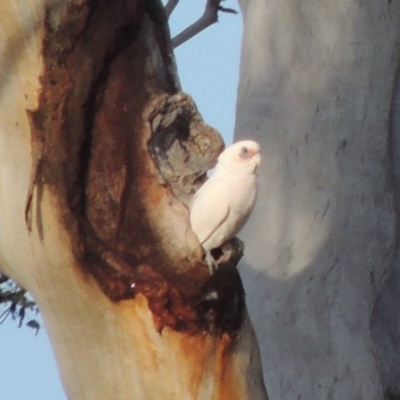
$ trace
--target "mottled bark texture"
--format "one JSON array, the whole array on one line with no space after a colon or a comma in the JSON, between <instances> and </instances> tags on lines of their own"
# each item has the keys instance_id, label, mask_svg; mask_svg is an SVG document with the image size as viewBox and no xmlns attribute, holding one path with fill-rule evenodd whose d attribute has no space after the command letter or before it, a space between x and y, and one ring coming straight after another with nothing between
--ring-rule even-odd
<instances>
[{"instance_id":1,"label":"mottled bark texture","mask_svg":"<svg viewBox=\"0 0 400 400\"><path fill-rule=\"evenodd\" d=\"M214 165L224 144L218 133L204 123L190 97L182 92L177 77L166 18L161 2L132 0L112 1L77 0L52 2L26 1L23 8L8 0L0 4L1 60L3 64L0 99L0 154L1 164L0 187L0 264L4 272L31 291L41 310L54 348L67 394L72 399L184 399L265 399L254 336L245 312L242 286L236 266L242 254L242 244L235 239L221 250L218 272L210 278L202 249L190 228L187 206L193 194L206 177L204 173Z\"/></svg>"},{"instance_id":2,"label":"mottled bark texture","mask_svg":"<svg viewBox=\"0 0 400 400\"><path fill-rule=\"evenodd\" d=\"M399 349L399 265L396 253L398 245L398 131L392 118L398 114L398 100L393 101L400 54L400 2L355 0L334 2L316 0L294 1L241 0L244 17L244 34L235 139L254 138L261 143L263 158L260 174L261 186L258 204L242 238L246 241L246 258L241 268L250 313L260 343L265 380L271 400L323 399L358 399L369 400L398 399L400 370Z\"/></svg>"}]
</instances>

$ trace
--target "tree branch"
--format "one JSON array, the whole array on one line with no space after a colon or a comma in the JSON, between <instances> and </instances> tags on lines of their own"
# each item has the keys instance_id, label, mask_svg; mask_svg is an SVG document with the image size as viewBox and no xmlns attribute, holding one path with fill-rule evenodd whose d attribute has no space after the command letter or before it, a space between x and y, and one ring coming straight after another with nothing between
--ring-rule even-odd
<instances>
[{"instance_id":1,"label":"tree branch","mask_svg":"<svg viewBox=\"0 0 400 400\"><path fill-rule=\"evenodd\" d=\"M203 14L198 20L183 31L177 35L172 39L172 44L174 48L178 47L180 45L193 37L211 25L218 21L218 11L229 12L227 13L237 14L237 11L229 8L225 8L220 6L221 0L207 0L206 6ZM169 3L173 1L170 0Z\"/></svg>"},{"instance_id":2,"label":"tree branch","mask_svg":"<svg viewBox=\"0 0 400 400\"><path fill-rule=\"evenodd\" d=\"M169 18L178 4L179 2L179 0L168 0L167 4L165 6L165 11L168 18Z\"/></svg>"}]
</instances>

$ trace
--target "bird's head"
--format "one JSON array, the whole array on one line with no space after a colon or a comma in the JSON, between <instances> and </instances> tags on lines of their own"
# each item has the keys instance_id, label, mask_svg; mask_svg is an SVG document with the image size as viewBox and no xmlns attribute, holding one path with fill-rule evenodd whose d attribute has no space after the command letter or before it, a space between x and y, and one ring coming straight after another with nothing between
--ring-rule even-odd
<instances>
[{"instance_id":1,"label":"bird's head","mask_svg":"<svg viewBox=\"0 0 400 400\"><path fill-rule=\"evenodd\" d=\"M224 150L219 156L218 160L217 169L219 167L234 173L246 173L255 174L261 162L260 148L257 142L246 140L235 143Z\"/></svg>"}]
</instances>

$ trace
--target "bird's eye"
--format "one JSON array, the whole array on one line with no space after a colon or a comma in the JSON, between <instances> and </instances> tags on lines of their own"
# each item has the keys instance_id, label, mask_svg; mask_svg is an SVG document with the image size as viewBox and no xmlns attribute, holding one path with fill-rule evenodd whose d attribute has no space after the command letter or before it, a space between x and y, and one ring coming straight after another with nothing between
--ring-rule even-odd
<instances>
[{"instance_id":1,"label":"bird's eye","mask_svg":"<svg viewBox=\"0 0 400 400\"><path fill-rule=\"evenodd\" d=\"M241 149L239 154L241 158L245 159L249 158L250 155L249 150L247 147L243 146Z\"/></svg>"}]
</instances>

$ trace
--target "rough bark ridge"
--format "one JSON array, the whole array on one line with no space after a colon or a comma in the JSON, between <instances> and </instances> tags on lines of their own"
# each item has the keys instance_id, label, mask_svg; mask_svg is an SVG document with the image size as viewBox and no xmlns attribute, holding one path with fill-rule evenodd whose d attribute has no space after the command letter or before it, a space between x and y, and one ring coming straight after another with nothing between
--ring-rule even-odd
<instances>
[{"instance_id":1,"label":"rough bark ridge","mask_svg":"<svg viewBox=\"0 0 400 400\"><path fill-rule=\"evenodd\" d=\"M0 13L5 16L0 24L1 60L10 75L1 83L0 154L0 264L4 272L31 291L40 308L56 354L63 381L69 398L82 400L97 398L140 399L266 399L265 391L259 371L259 360L251 326L245 314L243 290L236 266L242 254L241 242L233 240L220 251L218 272L210 278L201 247L190 228L186 204L223 148L219 134L203 122L189 96L180 92L165 15L160 1L62 0L56 3L26 2L23 10L13 1L1 2ZM19 46L12 46L11 38L20 37Z\"/></svg>"},{"instance_id":2,"label":"rough bark ridge","mask_svg":"<svg viewBox=\"0 0 400 400\"><path fill-rule=\"evenodd\" d=\"M380 303L378 314L371 322L378 349L384 353L382 358L376 358L370 323L371 312L385 278L397 265L393 264L395 249L398 243L389 129L395 78L400 57L400 6L399 2L351 1L336 2L309 0L299 2L283 1L242 0L241 4L245 23L235 138L254 137L260 141L263 155L259 203L243 236L247 244L246 259L241 269L250 312L260 342L265 379L271 399L354 399L373 400L398 397L398 352L389 350L398 340L398 303L390 303L387 286L380 295L387 299ZM393 396L388 392L388 376L393 388L394 373L397 377L396 390ZM393 337L381 331L379 325L384 322L391 326ZM390 365L396 367L383 381L380 373Z\"/></svg>"}]
</instances>

